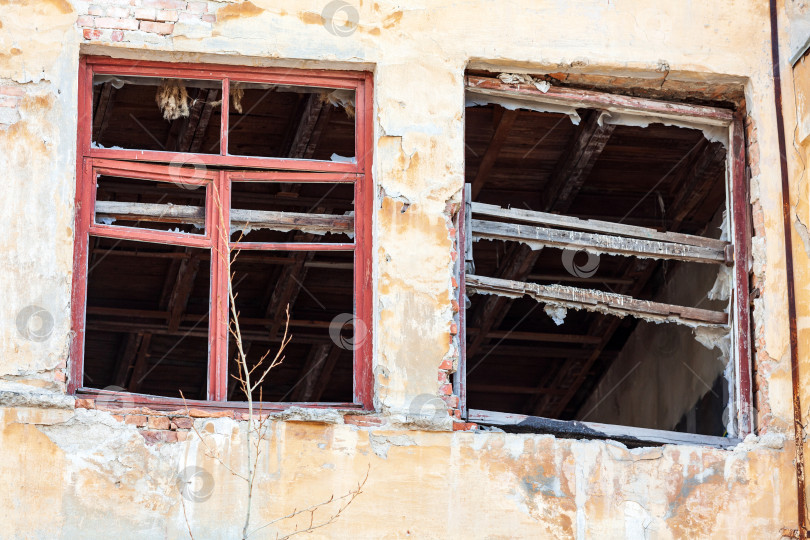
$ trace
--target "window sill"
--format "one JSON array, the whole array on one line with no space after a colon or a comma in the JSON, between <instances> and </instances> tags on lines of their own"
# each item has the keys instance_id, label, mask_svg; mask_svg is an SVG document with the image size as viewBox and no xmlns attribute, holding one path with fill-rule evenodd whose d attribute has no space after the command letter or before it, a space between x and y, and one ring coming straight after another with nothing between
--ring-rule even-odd
<instances>
[{"instance_id":1,"label":"window sill","mask_svg":"<svg viewBox=\"0 0 810 540\"><path fill-rule=\"evenodd\" d=\"M580 439L609 439L618 441L632 447L671 444L683 444L729 448L741 443L741 439L625 426L575 421L566 421L525 415L469 409L468 421L486 425L506 426L515 431L552 434L560 437Z\"/></svg>"},{"instance_id":2,"label":"window sill","mask_svg":"<svg viewBox=\"0 0 810 540\"><path fill-rule=\"evenodd\" d=\"M97 409L115 410L144 407L158 411L174 411L192 409L213 413L222 412L246 412L248 408L248 402L226 401L220 402L145 395L123 392L108 391L82 387L77 390L75 397L94 401ZM263 412L276 412L285 410L292 407L340 410L356 412L364 410L362 404L338 402L320 402L316 403L308 402L253 402L254 413Z\"/></svg>"}]
</instances>

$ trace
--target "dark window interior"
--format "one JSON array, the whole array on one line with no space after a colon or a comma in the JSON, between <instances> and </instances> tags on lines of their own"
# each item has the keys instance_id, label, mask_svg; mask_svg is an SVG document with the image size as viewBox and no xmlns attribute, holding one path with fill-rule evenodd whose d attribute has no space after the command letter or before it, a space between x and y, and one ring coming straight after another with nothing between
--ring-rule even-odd
<instances>
[{"instance_id":1,"label":"dark window interior","mask_svg":"<svg viewBox=\"0 0 810 540\"><path fill-rule=\"evenodd\" d=\"M522 414L565 420L580 420L723 436L728 393L722 354L697 344L690 329L672 324L652 324L631 316L621 317L570 308L558 322L544 305L528 298L515 299L491 295L471 295L466 314L468 408ZM725 148L720 142L710 142L701 131L653 123L646 127L618 125L594 129L597 111L579 110L581 121L578 127L564 114L523 110L508 110L494 104L466 108L466 181L474 186L472 201L516 208L719 238L725 204ZM719 266L546 248L534 250L516 242L481 240L473 243L474 274L526 282L563 285L620 293L637 298L723 311L728 303L706 298L717 276ZM697 357L706 358L706 364L695 364Z\"/></svg>"}]
</instances>

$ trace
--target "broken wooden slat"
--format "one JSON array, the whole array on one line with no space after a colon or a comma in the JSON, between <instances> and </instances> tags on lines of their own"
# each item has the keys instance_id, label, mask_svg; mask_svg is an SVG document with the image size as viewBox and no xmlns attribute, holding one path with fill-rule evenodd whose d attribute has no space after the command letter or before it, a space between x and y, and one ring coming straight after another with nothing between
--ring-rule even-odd
<instances>
[{"instance_id":1,"label":"broken wooden slat","mask_svg":"<svg viewBox=\"0 0 810 540\"><path fill-rule=\"evenodd\" d=\"M651 228L623 224L604 221L583 219L549 213L532 211L514 208L510 209L505 209L498 206L480 203L472 203L472 214L493 217L534 224L551 225L578 230L601 233L610 233L618 235L649 240L655 240L723 250L729 243L722 240L673 232L661 232Z\"/></svg>"},{"instance_id":2,"label":"broken wooden slat","mask_svg":"<svg viewBox=\"0 0 810 540\"><path fill-rule=\"evenodd\" d=\"M536 245L588 251L645 258L668 259L692 262L721 264L726 262L724 250L673 243L606 235L577 231L572 231L525 225L477 220L472 220L472 235L478 238L520 242L531 246Z\"/></svg>"},{"instance_id":3,"label":"broken wooden slat","mask_svg":"<svg viewBox=\"0 0 810 540\"><path fill-rule=\"evenodd\" d=\"M354 217L350 215L312 214L287 212L233 209L230 212L232 226L236 228L265 229L284 231L303 230L312 234L335 233L354 234ZM96 217L109 217L119 220L133 221L142 220L153 222L190 224L203 227L205 219L205 211L204 207L164 204L138 203L115 201L96 201Z\"/></svg>"},{"instance_id":4,"label":"broken wooden slat","mask_svg":"<svg viewBox=\"0 0 810 540\"><path fill-rule=\"evenodd\" d=\"M644 319L663 322L673 322L692 327L704 325L726 325L728 321L728 314L721 312L636 299L625 295L558 285L541 285L473 275L466 275L467 290L483 294L493 294L516 298L528 296L539 302L620 316L630 315Z\"/></svg>"},{"instance_id":5,"label":"broken wooden slat","mask_svg":"<svg viewBox=\"0 0 810 540\"><path fill-rule=\"evenodd\" d=\"M531 84L507 84L498 79L470 75L465 78L467 90L473 93L563 105L576 108L592 108L655 117L679 119L711 125L724 126L730 125L733 119L733 111L720 108L672 102L557 86L551 86L545 93Z\"/></svg>"}]
</instances>

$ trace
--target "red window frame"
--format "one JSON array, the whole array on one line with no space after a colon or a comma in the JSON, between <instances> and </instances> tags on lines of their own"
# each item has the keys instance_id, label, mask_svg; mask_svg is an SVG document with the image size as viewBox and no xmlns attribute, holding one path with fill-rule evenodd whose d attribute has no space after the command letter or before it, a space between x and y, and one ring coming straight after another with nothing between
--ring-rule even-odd
<instances>
[{"instance_id":1,"label":"red window frame","mask_svg":"<svg viewBox=\"0 0 810 540\"><path fill-rule=\"evenodd\" d=\"M221 231L221 223L229 223L231 181L292 182L341 182L355 184L355 235L353 243L239 243L237 249L299 251L354 251L354 279L355 319L365 327L367 334L353 351L353 402L336 404L295 404L301 406L373 409L371 249L372 184L373 78L369 72L259 68L203 64L148 62L87 56L80 59L78 103L77 182L75 209L74 267L71 304L72 331L68 393L91 397L104 396L107 402L123 401L154 407L176 407L183 402L177 398L110 392L82 387L83 375L89 237L95 236L211 249L211 310L220 312L223 316L209 317L208 400L186 400L191 406L213 408L244 408L246 404L227 401L228 291L229 257L215 257L214 253L229 253L236 246ZM221 107L220 155L171 152L93 148L91 142L93 77L98 74L202 79L222 81L222 103L229 103L230 80L349 89L356 91L355 162L337 162L302 159L232 156L227 153L229 107ZM94 180L98 172L180 184L206 186L206 227L204 235L193 235L93 223L96 184ZM247 170L181 169L169 164L179 162L218 166L243 167ZM292 403L265 403L266 410L289 407ZM215 216L218 207L224 215Z\"/></svg>"}]
</instances>

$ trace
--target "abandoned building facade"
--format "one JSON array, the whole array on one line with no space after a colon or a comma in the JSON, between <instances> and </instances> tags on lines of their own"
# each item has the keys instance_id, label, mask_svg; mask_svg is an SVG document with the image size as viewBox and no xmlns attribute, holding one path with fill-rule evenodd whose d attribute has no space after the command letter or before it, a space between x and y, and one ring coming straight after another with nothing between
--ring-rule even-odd
<instances>
[{"instance_id":1,"label":"abandoned building facade","mask_svg":"<svg viewBox=\"0 0 810 540\"><path fill-rule=\"evenodd\" d=\"M807 167L810 157L810 7L799 1L715 0L681 3L633 0L507 3L220 0L0 0L0 169L3 173L0 356L1 538L283 538L307 534L322 538L807 538L804 425L810 412L810 210Z\"/></svg>"}]
</instances>

